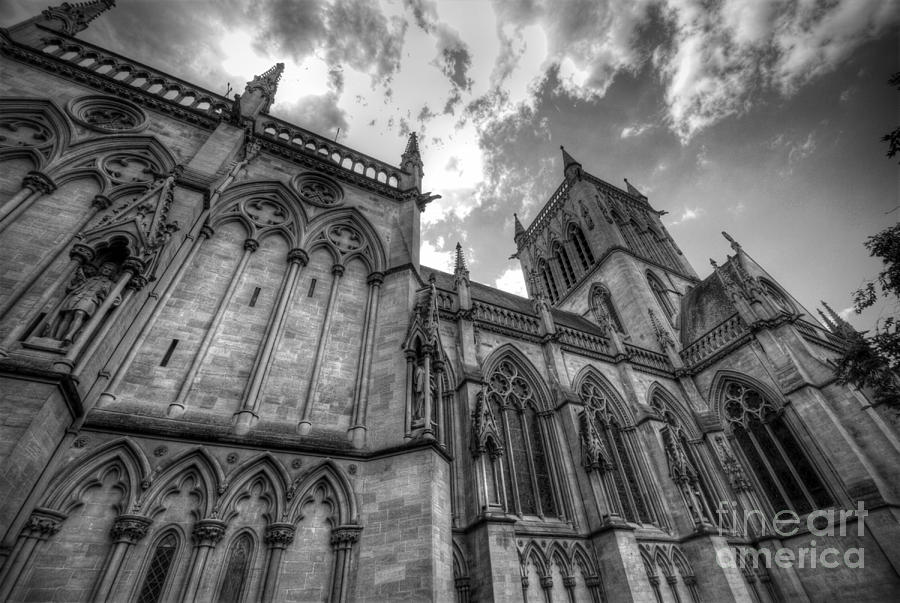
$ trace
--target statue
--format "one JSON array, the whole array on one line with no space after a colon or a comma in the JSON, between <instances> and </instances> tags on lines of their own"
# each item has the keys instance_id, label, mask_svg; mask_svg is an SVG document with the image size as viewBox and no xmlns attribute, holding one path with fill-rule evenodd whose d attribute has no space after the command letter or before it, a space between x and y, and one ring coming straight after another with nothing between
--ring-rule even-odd
<instances>
[{"instance_id":1,"label":"statue","mask_svg":"<svg viewBox=\"0 0 900 603\"><path fill-rule=\"evenodd\" d=\"M426 388L427 387L426 380L425 371L422 365L418 364L415 369L414 380L413 384L415 401L413 416L414 421L424 419Z\"/></svg>"},{"instance_id":2,"label":"statue","mask_svg":"<svg viewBox=\"0 0 900 603\"><path fill-rule=\"evenodd\" d=\"M116 263L104 262L95 275L92 267L85 267L66 289L67 296L63 301L60 311L52 326L50 336L55 339L62 341L65 346L72 343L85 322L91 318L109 294L114 284L113 277L117 269Z\"/></svg>"}]
</instances>

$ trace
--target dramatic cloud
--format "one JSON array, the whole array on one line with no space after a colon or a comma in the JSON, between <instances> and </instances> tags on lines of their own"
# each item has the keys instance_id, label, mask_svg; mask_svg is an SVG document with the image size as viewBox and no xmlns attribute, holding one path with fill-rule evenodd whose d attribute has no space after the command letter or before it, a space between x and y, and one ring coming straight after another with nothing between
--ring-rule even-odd
<instances>
[{"instance_id":1,"label":"dramatic cloud","mask_svg":"<svg viewBox=\"0 0 900 603\"><path fill-rule=\"evenodd\" d=\"M495 287L504 291L525 297L527 296L526 283L520 266L514 266L506 269L494 282Z\"/></svg>"}]
</instances>

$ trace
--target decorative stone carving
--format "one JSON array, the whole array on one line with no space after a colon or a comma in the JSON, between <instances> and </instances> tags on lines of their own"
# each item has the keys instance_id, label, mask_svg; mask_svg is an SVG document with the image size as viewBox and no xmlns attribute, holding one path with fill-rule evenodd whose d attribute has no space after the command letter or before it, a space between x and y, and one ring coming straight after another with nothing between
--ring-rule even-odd
<instances>
[{"instance_id":1,"label":"decorative stone carving","mask_svg":"<svg viewBox=\"0 0 900 603\"><path fill-rule=\"evenodd\" d=\"M317 174L306 173L296 176L291 183L292 188L298 193L303 200L319 207L332 207L339 204L343 198L343 192L340 186L333 181Z\"/></svg>"},{"instance_id":2,"label":"decorative stone carving","mask_svg":"<svg viewBox=\"0 0 900 603\"><path fill-rule=\"evenodd\" d=\"M278 523L267 526L264 539L267 545L271 548L285 548L293 542L295 534L295 527L289 523Z\"/></svg>"},{"instance_id":3,"label":"decorative stone carving","mask_svg":"<svg viewBox=\"0 0 900 603\"><path fill-rule=\"evenodd\" d=\"M57 315L52 322L48 324L48 332L44 335L63 342L66 345L71 344L77 337L81 328L94 314L109 294L115 284L114 277L117 271L117 265L111 262L104 262L100 266L95 275L93 266L89 264L82 267L78 270L66 289L66 296Z\"/></svg>"},{"instance_id":4,"label":"decorative stone carving","mask_svg":"<svg viewBox=\"0 0 900 603\"><path fill-rule=\"evenodd\" d=\"M28 537L35 538L43 540L57 533L66 517L64 514L48 509L35 509L22 529L22 534Z\"/></svg>"},{"instance_id":5,"label":"decorative stone carving","mask_svg":"<svg viewBox=\"0 0 900 603\"><path fill-rule=\"evenodd\" d=\"M739 463L730 450L728 445L723 436L718 436L715 438L716 444L716 449L728 477L731 487L737 492L751 491L752 487Z\"/></svg>"},{"instance_id":6,"label":"decorative stone carving","mask_svg":"<svg viewBox=\"0 0 900 603\"><path fill-rule=\"evenodd\" d=\"M331 243L342 253L347 253L359 250L364 245L364 241L361 235L354 229L346 225L335 225L329 229L327 236Z\"/></svg>"},{"instance_id":7,"label":"decorative stone carving","mask_svg":"<svg viewBox=\"0 0 900 603\"><path fill-rule=\"evenodd\" d=\"M582 412L579 416L579 420L581 436L582 456L582 462L586 470L589 472L596 469L602 472L612 469L613 465L609 458L606 447L599 432L594 424L590 419L587 412Z\"/></svg>"},{"instance_id":8,"label":"decorative stone carving","mask_svg":"<svg viewBox=\"0 0 900 603\"><path fill-rule=\"evenodd\" d=\"M148 126L148 116L139 107L118 98L100 95L91 95L77 98L69 102L66 109L73 121L89 129L102 132L119 134L140 132Z\"/></svg>"},{"instance_id":9,"label":"decorative stone carving","mask_svg":"<svg viewBox=\"0 0 900 603\"><path fill-rule=\"evenodd\" d=\"M540 579L540 584L542 588L547 590L552 589L553 585L553 580L552 576L542 576Z\"/></svg>"},{"instance_id":10,"label":"decorative stone carving","mask_svg":"<svg viewBox=\"0 0 900 603\"><path fill-rule=\"evenodd\" d=\"M120 515L113 523L110 534L114 542L123 542L131 544L136 544L146 535L148 528L152 522L152 519L146 517L134 515Z\"/></svg>"},{"instance_id":11,"label":"decorative stone carving","mask_svg":"<svg viewBox=\"0 0 900 603\"><path fill-rule=\"evenodd\" d=\"M196 523L192 531L192 535L197 546L206 547L215 547L217 543L221 540L226 530L226 524L222 521L214 519L203 519Z\"/></svg>"},{"instance_id":12,"label":"decorative stone carving","mask_svg":"<svg viewBox=\"0 0 900 603\"><path fill-rule=\"evenodd\" d=\"M362 528L361 526L340 526L333 529L331 535L331 545L337 549L347 549L351 548L353 544L357 542Z\"/></svg>"},{"instance_id":13,"label":"decorative stone carving","mask_svg":"<svg viewBox=\"0 0 900 603\"><path fill-rule=\"evenodd\" d=\"M101 170L117 183L151 182L162 169L145 157L131 154L118 154L107 157L101 164Z\"/></svg>"},{"instance_id":14,"label":"decorative stone carving","mask_svg":"<svg viewBox=\"0 0 900 603\"><path fill-rule=\"evenodd\" d=\"M31 118L10 116L0 119L0 147L44 147L53 141L54 137L52 130L38 120Z\"/></svg>"},{"instance_id":15,"label":"decorative stone carving","mask_svg":"<svg viewBox=\"0 0 900 603\"><path fill-rule=\"evenodd\" d=\"M473 455L477 457L490 450L493 455L502 455L502 446L495 418L490 405L487 401L484 389L477 394L475 408L472 414L472 435L471 448ZM489 450L488 441L492 441L493 445Z\"/></svg>"}]
</instances>

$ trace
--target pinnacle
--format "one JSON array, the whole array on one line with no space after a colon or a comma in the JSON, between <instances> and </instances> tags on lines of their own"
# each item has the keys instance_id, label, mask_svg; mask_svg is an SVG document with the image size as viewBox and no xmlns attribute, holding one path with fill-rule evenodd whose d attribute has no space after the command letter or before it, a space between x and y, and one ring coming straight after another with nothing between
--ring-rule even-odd
<instances>
[{"instance_id":1,"label":"pinnacle","mask_svg":"<svg viewBox=\"0 0 900 603\"><path fill-rule=\"evenodd\" d=\"M411 154L419 155L420 154L416 132L410 133L406 148L403 155L405 156Z\"/></svg>"},{"instance_id":2,"label":"pinnacle","mask_svg":"<svg viewBox=\"0 0 900 603\"><path fill-rule=\"evenodd\" d=\"M459 276L463 275L468 276L468 271L464 255L463 249L460 243L457 241L456 247L456 251L454 273L455 276Z\"/></svg>"},{"instance_id":3,"label":"pinnacle","mask_svg":"<svg viewBox=\"0 0 900 603\"><path fill-rule=\"evenodd\" d=\"M634 186L629 182L627 178L624 178L626 185L628 193L637 197L646 199L646 196L642 193Z\"/></svg>"},{"instance_id":4,"label":"pinnacle","mask_svg":"<svg viewBox=\"0 0 900 603\"><path fill-rule=\"evenodd\" d=\"M514 218L515 238L525 234L525 231L516 213L514 213Z\"/></svg>"},{"instance_id":5,"label":"pinnacle","mask_svg":"<svg viewBox=\"0 0 900 603\"><path fill-rule=\"evenodd\" d=\"M572 157L565 149L563 145L560 145L560 149L562 152L564 167L564 171L571 165L576 165L580 166L581 164Z\"/></svg>"},{"instance_id":6,"label":"pinnacle","mask_svg":"<svg viewBox=\"0 0 900 603\"><path fill-rule=\"evenodd\" d=\"M115 6L115 0L92 0L81 3L64 3L59 6L46 8L42 14L47 21L58 21L62 23L62 31L69 35L74 35L86 29L89 23L106 11Z\"/></svg>"}]
</instances>

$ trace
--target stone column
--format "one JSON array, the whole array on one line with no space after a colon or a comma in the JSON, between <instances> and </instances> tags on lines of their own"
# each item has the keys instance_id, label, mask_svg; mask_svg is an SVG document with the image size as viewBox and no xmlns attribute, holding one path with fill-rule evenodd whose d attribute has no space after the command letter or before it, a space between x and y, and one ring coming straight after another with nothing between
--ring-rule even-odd
<instances>
[{"instance_id":1,"label":"stone column","mask_svg":"<svg viewBox=\"0 0 900 603\"><path fill-rule=\"evenodd\" d=\"M275 523L267 526L264 540L269 550L262 596L263 603L270 603L275 600L279 570L284 550L293 543L296 528L291 523Z\"/></svg>"},{"instance_id":2,"label":"stone column","mask_svg":"<svg viewBox=\"0 0 900 603\"><path fill-rule=\"evenodd\" d=\"M362 527L354 525L337 526L332 531L331 542L334 553L334 562L330 602L335 603L344 603L349 600L349 587L348 580L350 573L351 555L353 544L358 541Z\"/></svg>"},{"instance_id":3,"label":"stone column","mask_svg":"<svg viewBox=\"0 0 900 603\"><path fill-rule=\"evenodd\" d=\"M67 516L60 512L49 509L36 508L32 513L22 530L10 555L7 559L0 577L0 601L10 600L14 590L23 572L29 565L39 542L45 541L58 532Z\"/></svg>"},{"instance_id":4,"label":"stone column","mask_svg":"<svg viewBox=\"0 0 900 603\"><path fill-rule=\"evenodd\" d=\"M574 588L576 585L576 580L574 576L563 576L563 585L565 588L568 599L570 603L576 603Z\"/></svg>"},{"instance_id":5,"label":"stone column","mask_svg":"<svg viewBox=\"0 0 900 603\"><path fill-rule=\"evenodd\" d=\"M458 577L453 580L457 595L457 603L469 603L470 599L470 577Z\"/></svg>"},{"instance_id":6,"label":"stone column","mask_svg":"<svg viewBox=\"0 0 900 603\"><path fill-rule=\"evenodd\" d=\"M192 533L195 545L195 549L184 590L181 600L186 603L192 603L200 598L198 594L201 580L204 574L209 554L222 538L226 529L225 522L214 519L202 519L195 523Z\"/></svg>"},{"instance_id":7,"label":"stone column","mask_svg":"<svg viewBox=\"0 0 900 603\"><path fill-rule=\"evenodd\" d=\"M117 367L110 383L106 390L101 395L98 404L113 402L116 398L115 393L119 387L135 357L143 345L166 306L168 301L187 269L192 263L204 241L211 237L214 231L209 225L203 225L199 237L193 245L187 257L167 285L164 293L157 303L151 315L142 328L137 338L122 361ZM151 292L150 297L154 296L155 292Z\"/></svg>"},{"instance_id":8,"label":"stone column","mask_svg":"<svg viewBox=\"0 0 900 603\"><path fill-rule=\"evenodd\" d=\"M298 424L297 430L300 435L307 435L311 429L310 416L321 370L328 335L333 317L334 308L338 293L340 281L346 267L340 264L335 264L332 269L333 278L317 347L314 358L313 367L307 393L301 408L301 419Z\"/></svg>"},{"instance_id":9,"label":"stone column","mask_svg":"<svg viewBox=\"0 0 900 603\"><path fill-rule=\"evenodd\" d=\"M431 387L432 377L432 356L434 352L433 347L429 345L423 346L424 360L424 401L423 416L423 436L427 439L434 439L434 435L432 427L432 391Z\"/></svg>"},{"instance_id":10,"label":"stone column","mask_svg":"<svg viewBox=\"0 0 900 603\"><path fill-rule=\"evenodd\" d=\"M51 193L58 188L51 178L42 172L32 171L23 178L23 188L3 205L0 209L0 234L10 225L39 198L43 195Z\"/></svg>"},{"instance_id":11,"label":"stone column","mask_svg":"<svg viewBox=\"0 0 900 603\"><path fill-rule=\"evenodd\" d=\"M244 241L244 251L232 275L226 292L217 307L211 323L205 334L198 351L183 381L175 401L170 404L167 413L170 417L179 416L183 413L186 399L220 325L251 255L259 248L259 241L249 238Z\"/></svg>"},{"instance_id":12,"label":"stone column","mask_svg":"<svg viewBox=\"0 0 900 603\"><path fill-rule=\"evenodd\" d=\"M143 270L143 263L135 258L129 258L123 265L123 269L113 288L81 331L76 340L71 346L63 359L54 363L53 368L63 372L70 372L75 365L77 359L86 345L90 341L112 307L119 299L122 292L131 279Z\"/></svg>"},{"instance_id":13,"label":"stone column","mask_svg":"<svg viewBox=\"0 0 900 603\"><path fill-rule=\"evenodd\" d=\"M148 528L153 520L147 517L125 514L116 518L110 533L113 541L113 545L107 556L102 569L92 593L91 600L97 603L103 603L111 599L123 562L129 550L146 535Z\"/></svg>"},{"instance_id":14,"label":"stone column","mask_svg":"<svg viewBox=\"0 0 900 603\"><path fill-rule=\"evenodd\" d=\"M18 283L4 303L0 308L0 318L9 312L22 297L44 273L66 246L71 244L73 239L81 237L80 233L84 226L101 211L109 207L111 201L105 196L97 195L92 202L92 208L72 230L73 234L54 247L36 266L32 268L27 277ZM67 275L70 268L63 269L63 275ZM43 304L39 303L34 307L39 309ZM49 290L54 291L56 286L51 286ZM22 321L27 324L32 321Z\"/></svg>"},{"instance_id":15,"label":"stone column","mask_svg":"<svg viewBox=\"0 0 900 603\"><path fill-rule=\"evenodd\" d=\"M354 402L351 427L348 431L348 438L355 448L361 448L365 442L366 422L370 375L374 343L374 334L376 323L379 299L380 287L383 282L384 276L382 272L372 272L367 279L368 291L365 319L363 327L363 339L360 349L360 358L354 395Z\"/></svg>"},{"instance_id":16,"label":"stone column","mask_svg":"<svg viewBox=\"0 0 900 603\"><path fill-rule=\"evenodd\" d=\"M70 280L80 266L89 263L94 259L95 253L91 247L77 242L70 251L70 261L61 273L44 291L41 296L32 308L19 322L0 344L0 358L8 356L8 351L25 333L29 326L40 311L64 284ZM12 304L6 304L0 317L12 308Z\"/></svg>"},{"instance_id":17,"label":"stone column","mask_svg":"<svg viewBox=\"0 0 900 603\"><path fill-rule=\"evenodd\" d=\"M552 596L553 580L552 576L548 575L540 577L540 585L543 593L544 599L546 603L552 603Z\"/></svg>"},{"instance_id":18,"label":"stone column","mask_svg":"<svg viewBox=\"0 0 900 603\"><path fill-rule=\"evenodd\" d=\"M292 249L287 256L289 267L281 287L277 303L269 319L263 339L263 344L258 353L243 398L242 408L233 417L235 432L241 435L246 434L258 418L262 388L271 368L272 356L280 337L286 311L294 292L300 270L308 263L308 254L303 249Z\"/></svg>"},{"instance_id":19,"label":"stone column","mask_svg":"<svg viewBox=\"0 0 900 603\"><path fill-rule=\"evenodd\" d=\"M444 363L440 360L436 359L432 362L434 371L436 388L435 386L434 414L437 427L437 438L439 443L446 447L446 439L445 435L446 431L445 424L445 415L443 409L443 379Z\"/></svg>"},{"instance_id":20,"label":"stone column","mask_svg":"<svg viewBox=\"0 0 900 603\"><path fill-rule=\"evenodd\" d=\"M605 599L605 598L602 580L599 576L590 576L584 578L591 597L591 603L602 603Z\"/></svg>"},{"instance_id":21,"label":"stone column","mask_svg":"<svg viewBox=\"0 0 900 603\"><path fill-rule=\"evenodd\" d=\"M413 416L413 410L414 380L414 375L416 355L414 350L406 350L407 367L405 383L405 429L404 438L411 438Z\"/></svg>"}]
</instances>

